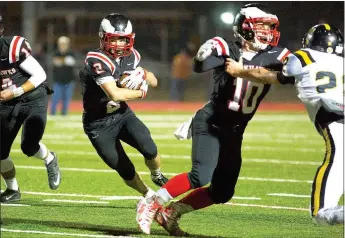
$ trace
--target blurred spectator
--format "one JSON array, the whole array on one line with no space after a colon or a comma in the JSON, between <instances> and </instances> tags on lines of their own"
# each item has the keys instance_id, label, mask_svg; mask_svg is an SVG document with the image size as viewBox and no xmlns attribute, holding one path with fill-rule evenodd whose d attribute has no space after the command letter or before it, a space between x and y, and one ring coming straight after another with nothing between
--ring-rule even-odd
<instances>
[{"instance_id":1,"label":"blurred spectator","mask_svg":"<svg viewBox=\"0 0 345 238\"><path fill-rule=\"evenodd\" d=\"M59 102L62 101L62 115L67 115L68 107L74 92L75 81L74 69L76 62L75 58L75 54L70 49L70 38L65 36L60 36L57 42L58 50L53 56L53 86L54 94L52 95L51 112L52 116L56 114L56 109Z\"/></svg>"},{"instance_id":2,"label":"blurred spectator","mask_svg":"<svg viewBox=\"0 0 345 238\"><path fill-rule=\"evenodd\" d=\"M181 49L179 53L175 55L172 62L171 73L170 90L170 94L171 100L176 101L184 101L185 81L189 79L192 73L192 58L188 49Z\"/></svg>"}]
</instances>

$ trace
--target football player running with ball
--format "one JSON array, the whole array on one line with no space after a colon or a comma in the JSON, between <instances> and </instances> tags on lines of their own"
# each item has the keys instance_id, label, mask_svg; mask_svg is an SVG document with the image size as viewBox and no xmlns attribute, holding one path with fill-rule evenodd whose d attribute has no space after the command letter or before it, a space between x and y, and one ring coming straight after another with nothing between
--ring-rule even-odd
<instances>
[{"instance_id":1,"label":"football player running with ball","mask_svg":"<svg viewBox=\"0 0 345 238\"><path fill-rule=\"evenodd\" d=\"M190 172L180 174L170 179L157 193L157 197L152 203L148 204L143 200L138 203L137 221L141 230L145 233L150 233L150 226L154 219L168 231L170 235L179 236L186 235L178 226L178 221L183 214L217 204L226 203L233 197L242 162L241 153L243 134L248 123L254 115L261 101L270 89L270 84L253 83L244 78L239 78L231 76L225 72L225 60L229 57L237 61L243 56L245 68L257 68L261 67L278 71L282 69L282 61L289 51L285 48L277 46L280 35L277 29L279 25L278 17L271 13L259 4L250 4L241 8L235 17L233 29L238 42L230 42L220 37L215 37L209 40L201 46L194 60L194 71L199 73L213 70L214 89L210 101L202 109L198 110L190 124L181 128L187 128L186 133L191 127L192 143L192 167ZM163 205L178 196L193 189L192 192L180 200L165 207ZM202 187L210 182L210 187ZM178 133L178 137L184 137ZM184 130L180 130L182 135Z\"/></svg>"},{"instance_id":2,"label":"football player running with ball","mask_svg":"<svg viewBox=\"0 0 345 238\"><path fill-rule=\"evenodd\" d=\"M243 65L228 59L226 72L234 76L245 77L255 82L275 84L285 81L295 85L300 99L304 103L310 118L319 133L325 139L326 152L322 165L317 168L312 187L310 209L311 215L314 221L321 224L344 224L344 206L338 206L338 203L344 191L344 166L344 91L344 38L338 28L328 24L319 24L309 29L302 41L302 48L287 57L284 62L284 66L282 72L271 72L264 69L255 69L247 70L243 69ZM292 80L287 78L293 76Z\"/></svg>"},{"instance_id":3,"label":"football player running with ball","mask_svg":"<svg viewBox=\"0 0 345 238\"><path fill-rule=\"evenodd\" d=\"M151 179L156 185L161 186L165 184L167 180L160 171L160 155L147 127L140 121L131 109L126 103L126 101L145 97L148 90L148 85L153 87L157 86L157 80L153 73L149 72L145 72L143 68L138 67L140 60L140 54L133 48L135 33L133 32L132 25L129 19L123 15L115 13L107 15L101 22L99 31L100 43L100 48L95 50L89 51L85 60L85 66L79 73L82 85L83 105L84 110L83 117L83 126L85 132L98 154L109 167L117 171L126 184L140 193L146 198L152 197L155 193L146 186L137 173L133 164L125 152L121 144L120 140L126 143L139 151L145 159L145 163L151 172ZM127 82L122 84L125 88L121 87L117 82L121 77L123 82ZM123 73L128 76L123 78Z\"/></svg>"}]
</instances>

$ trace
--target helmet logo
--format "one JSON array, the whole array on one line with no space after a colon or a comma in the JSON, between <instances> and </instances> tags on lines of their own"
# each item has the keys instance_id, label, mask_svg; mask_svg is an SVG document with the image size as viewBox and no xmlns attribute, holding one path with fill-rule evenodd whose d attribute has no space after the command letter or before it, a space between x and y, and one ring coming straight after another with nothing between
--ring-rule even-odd
<instances>
[{"instance_id":1,"label":"helmet logo","mask_svg":"<svg viewBox=\"0 0 345 238\"><path fill-rule=\"evenodd\" d=\"M328 47L326 50L326 52L331 54L332 52L333 54L333 48L332 47Z\"/></svg>"}]
</instances>

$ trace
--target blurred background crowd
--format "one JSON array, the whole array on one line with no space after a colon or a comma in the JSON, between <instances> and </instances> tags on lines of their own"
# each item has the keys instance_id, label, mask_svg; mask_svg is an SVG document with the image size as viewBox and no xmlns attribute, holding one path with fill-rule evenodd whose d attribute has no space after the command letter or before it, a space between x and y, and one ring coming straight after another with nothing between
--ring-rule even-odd
<instances>
[{"instance_id":1,"label":"blurred background crowd","mask_svg":"<svg viewBox=\"0 0 345 238\"><path fill-rule=\"evenodd\" d=\"M140 53L142 57L142 66L147 68L155 74L159 80L159 87L149 93L147 100L182 101L207 101L212 87L211 72L201 74L197 74L192 71L192 59L201 44L211 37L220 36L229 40L234 40L232 29L232 20L239 8L249 2L216 2L212 1L168 2L101 1L65 2L54 1L44 2L11 2L0 2L0 12L5 22L5 35L20 35L24 37L30 42L33 49L33 54L46 70L48 77L48 82L54 87L55 93L51 100L50 114L55 114L58 103L62 103L62 114L67 114L68 103L71 99L81 100L78 72L84 62L86 53L91 49L99 47L98 29L102 18L112 12L119 12L131 18L135 34L135 47ZM301 40L305 32L313 25L326 22L334 25L340 29L344 29L344 2L286 2L260 2L268 7L279 17L281 37L279 44L288 48L293 51L301 47ZM285 102L297 102L296 94L292 85L283 87L278 85L273 87L264 101Z\"/></svg>"}]
</instances>

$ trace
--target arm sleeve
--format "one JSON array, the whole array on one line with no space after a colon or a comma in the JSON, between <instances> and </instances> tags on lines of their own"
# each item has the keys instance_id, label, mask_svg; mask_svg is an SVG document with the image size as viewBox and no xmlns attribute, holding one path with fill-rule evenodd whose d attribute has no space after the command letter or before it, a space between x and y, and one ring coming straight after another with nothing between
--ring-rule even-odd
<instances>
[{"instance_id":1,"label":"arm sleeve","mask_svg":"<svg viewBox=\"0 0 345 238\"><path fill-rule=\"evenodd\" d=\"M31 76L28 80L36 87L38 86L46 80L46 74L44 70L41 66L33 56L29 55L29 56L25 58L25 60L18 66L27 73L31 75Z\"/></svg>"}]
</instances>

